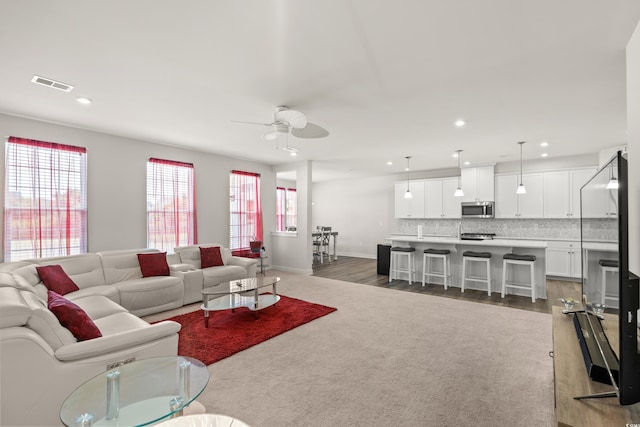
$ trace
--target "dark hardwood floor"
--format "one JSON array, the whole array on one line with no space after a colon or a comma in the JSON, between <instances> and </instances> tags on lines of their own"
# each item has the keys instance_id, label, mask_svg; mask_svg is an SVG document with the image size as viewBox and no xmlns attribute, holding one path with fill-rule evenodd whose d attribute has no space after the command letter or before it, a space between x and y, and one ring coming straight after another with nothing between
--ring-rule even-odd
<instances>
[{"instance_id":1,"label":"dark hardwood floor","mask_svg":"<svg viewBox=\"0 0 640 427\"><path fill-rule=\"evenodd\" d=\"M450 288L445 291L443 285L427 285L423 288L420 282L414 282L409 286L408 281L396 280L389 283L387 275L377 275L377 260L371 259L340 256L338 260L322 263L313 263L313 275L315 276L368 285L396 289L401 291L421 293L450 298L455 298L475 302L492 304L539 312L550 313L553 305L561 306L560 298L569 297L579 300L581 291L579 282L575 282L555 280L547 280L547 299L538 299L534 304L528 297L508 295L503 299L499 293L493 293L489 297L485 291L471 290L466 290L463 294L459 288Z\"/></svg>"}]
</instances>

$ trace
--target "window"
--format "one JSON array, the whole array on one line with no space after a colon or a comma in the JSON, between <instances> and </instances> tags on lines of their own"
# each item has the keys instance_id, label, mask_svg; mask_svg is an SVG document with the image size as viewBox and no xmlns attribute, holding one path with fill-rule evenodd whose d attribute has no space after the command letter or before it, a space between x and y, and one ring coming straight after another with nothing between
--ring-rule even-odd
<instances>
[{"instance_id":1,"label":"window","mask_svg":"<svg viewBox=\"0 0 640 427\"><path fill-rule=\"evenodd\" d=\"M197 243L197 231L194 172L193 164L161 159L150 158L147 164L147 247L172 252L175 247L189 245Z\"/></svg>"},{"instance_id":2,"label":"window","mask_svg":"<svg viewBox=\"0 0 640 427\"><path fill-rule=\"evenodd\" d=\"M297 196L296 189L280 187L277 187L276 192L276 231L285 231L289 229L289 227L297 227Z\"/></svg>"},{"instance_id":3,"label":"window","mask_svg":"<svg viewBox=\"0 0 640 427\"><path fill-rule=\"evenodd\" d=\"M14 137L9 137L6 144L5 161L4 255L5 261L18 261L24 259L78 254L87 252L86 155L86 148Z\"/></svg>"},{"instance_id":4,"label":"window","mask_svg":"<svg viewBox=\"0 0 640 427\"><path fill-rule=\"evenodd\" d=\"M263 240L262 229L262 220L260 196L260 175L253 173L233 170L230 176L230 248L234 255L245 255L250 253L250 241L257 240Z\"/></svg>"}]
</instances>

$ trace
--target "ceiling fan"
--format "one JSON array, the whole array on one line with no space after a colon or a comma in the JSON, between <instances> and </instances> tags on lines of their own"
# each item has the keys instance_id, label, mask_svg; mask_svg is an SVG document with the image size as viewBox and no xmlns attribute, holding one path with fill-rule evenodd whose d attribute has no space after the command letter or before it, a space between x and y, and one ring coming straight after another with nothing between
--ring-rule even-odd
<instances>
[{"instance_id":1,"label":"ceiling fan","mask_svg":"<svg viewBox=\"0 0 640 427\"><path fill-rule=\"evenodd\" d=\"M268 140L276 140L276 145L278 140L278 135L283 135L287 137L284 150L294 153L298 150L288 145L288 137L289 134L299 138L322 138L328 136L329 132L321 126L308 122L305 115L301 112L296 110L291 110L284 106L278 106L273 114L273 121L270 123L263 123L240 121L232 121L236 123L249 124L253 124L271 127L272 130L262 135L263 139Z\"/></svg>"}]
</instances>

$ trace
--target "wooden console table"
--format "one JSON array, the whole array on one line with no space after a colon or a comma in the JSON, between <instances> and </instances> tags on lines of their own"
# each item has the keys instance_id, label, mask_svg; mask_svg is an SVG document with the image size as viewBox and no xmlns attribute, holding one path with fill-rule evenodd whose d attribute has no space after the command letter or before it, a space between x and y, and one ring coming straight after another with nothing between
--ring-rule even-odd
<instances>
[{"instance_id":1,"label":"wooden console table","mask_svg":"<svg viewBox=\"0 0 640 427\"><path fill-rule=\"evenodd\" d=\"M610 426L619 426L623 427L628 424L640 423L640 404L621 406L616 398L606 398L577 400L573 397L613 391L612 386L592 381L588 376L573 322L572 315L562 314L562 307L552 306L555 398L557 426L595 427ZM613 349L618 350L616 318L605 315L603 326L606 333L613 328L614 332L608 335Z\"/></svg>"}]
</instances>

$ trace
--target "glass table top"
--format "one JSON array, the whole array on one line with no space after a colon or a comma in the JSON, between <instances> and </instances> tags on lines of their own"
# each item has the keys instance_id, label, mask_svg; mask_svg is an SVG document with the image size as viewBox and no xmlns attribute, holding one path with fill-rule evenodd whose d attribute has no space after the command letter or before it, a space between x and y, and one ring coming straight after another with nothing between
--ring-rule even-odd
<instances>
[{"instance_id":1,"label":"glass table top","mask_svg":"<svg viewBox=\"0 0 640 427\"><path fill-rule=\"evenodd\" d=\"M206 366L199 360L183 356L169 356L144 359L125 364L100 374L81 385L67 397L61 408L60 415L61 421L68 426L90 425L95 426L142 426L154 423L182 410L196 399L205 388L209 380L209 373ZM114 401L114 388L118 388L117 410L113 404L107 404L109 398ZM113 377L118 377L114 387Z\"/></svg>"},{"instance_id":2,"label":"glass table top","mask_svg":"<svg viewBox=\"0 0 640 427\"><path fill-rule=\"evenodd\" d=\"M258 277L235 280L224 282L218 285L206 288L202 290L202 295L226 295L251 291L265 287L271 286L280 281L280 277L266 276L258 276Z\"/></svg>"}]
</instances>

